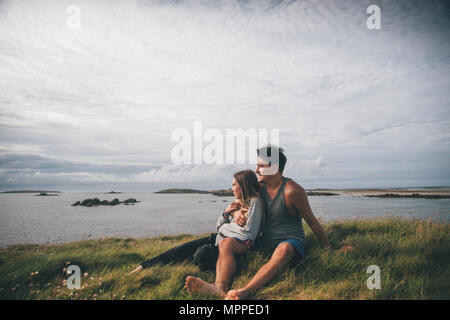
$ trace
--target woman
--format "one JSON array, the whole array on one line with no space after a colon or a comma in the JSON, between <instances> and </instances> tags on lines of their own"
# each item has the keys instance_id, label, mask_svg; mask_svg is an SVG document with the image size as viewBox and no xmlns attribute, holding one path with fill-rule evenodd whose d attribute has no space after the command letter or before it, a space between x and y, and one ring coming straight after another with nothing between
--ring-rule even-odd
<instances>
[{"instance_id":1,"label":"woman","mask_svg":"<svg viewBox=\"0 0 450 320\"><path fill-rule=\"evenodd\" d=\"M179 262L188 259L193 259L194 263L199 266L202 270L214 270L218 255L218 246L223 239L230 237L238 240L242 247L243 252L252 247L253 243L261 230L262 226L264 211L264 203L259 194L259 186L257 178L254 172L250 170L245 170L234 173L234 178L232 184L232 190L236 199L229 205L218 219L216 225L217 229L217 233L210 236L185 243L143 263L130 273L136 273L157 263L170 263ZM248 218L246 225L243 227L238 226L233 219L233 212L240 211L246 214Z\"/></svg>"}]
</instances>

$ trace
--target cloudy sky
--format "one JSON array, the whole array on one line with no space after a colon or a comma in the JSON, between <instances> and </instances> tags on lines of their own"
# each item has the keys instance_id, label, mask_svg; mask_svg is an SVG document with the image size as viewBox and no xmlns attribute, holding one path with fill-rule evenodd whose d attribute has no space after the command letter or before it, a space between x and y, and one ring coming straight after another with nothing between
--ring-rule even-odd
<instances>
[{"instance_id":1,"label":"cloudy sky","mask_svg":"<svg viewBox=\"0 0 450 320\"><path fill-rule=\"evenodd\" d=\"M241 165L177 165L172 162L171 153L176 144L170 137L180 127L192 132L196 121L201 122L204 129L214 129L224 133L226 129L279 129L280 144L286 151L288 162L285 175L295 179L306 188L434 186L450 185L450 104L450 23L448 1L311 1L209 1L85 0L23 1L0 0L0 190L36 188L63 190L155 190L167 187L221 188L230 186L233 172L241 168L254 168L252 163ZM374 4L380 7L381 29L369 29L367 7Z\"/></svg>"}]
</instances>

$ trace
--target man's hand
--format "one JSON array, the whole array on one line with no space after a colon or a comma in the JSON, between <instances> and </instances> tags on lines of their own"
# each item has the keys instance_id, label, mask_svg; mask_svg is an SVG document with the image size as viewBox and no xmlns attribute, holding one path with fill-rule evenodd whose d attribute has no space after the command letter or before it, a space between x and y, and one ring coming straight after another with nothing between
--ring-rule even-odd
<instances>
[{"instance_id":1,"label":"man's hand","mask_svg":"<svg viewBox=\"0 0 450 320\"><path fill-rule=\"evenodd\" d=\"M242 227L243 227L246 225L247 221L247 217L246 215L248 210L246 209L241 209L239 210L234 212L233 214L233 218L236 223L237 224Z\"/></svg>"}]
</instances>

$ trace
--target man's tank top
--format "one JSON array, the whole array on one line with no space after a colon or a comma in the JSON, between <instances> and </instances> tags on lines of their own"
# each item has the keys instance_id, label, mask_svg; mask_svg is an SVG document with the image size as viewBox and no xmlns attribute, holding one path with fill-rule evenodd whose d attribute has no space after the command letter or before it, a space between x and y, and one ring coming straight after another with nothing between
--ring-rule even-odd
<instances>
[{"instance_id":1,"label":"man's tank top","mask_svg":"<svg viewBox=\"0 0 450 320\"><path fill-rule=\"evenodd\" d=\"M274 199L271 199L266 190L267 186L262 186L260 194L266 205L266 219L264 223L263 239L266 245L270 247L274 247L280 242L287 239L297 239L303 242L305 238L301 217L295 217L289 212L285 202L284 191L286 184L290 179L284 177L281 185Z\"/></svg>"}]
</instances>

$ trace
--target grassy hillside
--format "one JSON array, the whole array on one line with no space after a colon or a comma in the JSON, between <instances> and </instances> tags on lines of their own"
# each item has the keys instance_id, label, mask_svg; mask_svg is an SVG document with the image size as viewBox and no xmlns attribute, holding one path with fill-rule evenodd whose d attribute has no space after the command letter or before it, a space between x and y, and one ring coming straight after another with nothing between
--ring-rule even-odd
<instances>
[{"instance_id":1,"label":"grassy hillside","mask_svg":"<svg viewBox=\"0 0 450 320\"><path fill-rule=\"evenodd\" d=\"M352 245L357 250L344 253L334 250L321 249L309 226L305 228L310 249L305 262L282 273L264 289L257 292L251 299L450 299L450 236L450 225L435 222L392 219L346 220L324 224L333 246ZM17 245L1 249L0 262L0 299L196 299L205 297L190 296L184 288L185 277L189 275L199 276L208 281L214 281L214 272L200 272L196 266L188 262L168 266L158 265L148 269L133 277L127 274L144 260L183 242L191 240L201 236L179 235L147 239L109 239L85 241L56 245ZM248 281L268 258L259 252L252 252L242 258L232 288L238 288ZM65 267L70 264L79 265L82 275L81 290L69 290L65 284ZM366 271L369 265L378 265L381 270L381 290L369 290L365 284L369 275Z\"/></svg>"}]
</instances>

